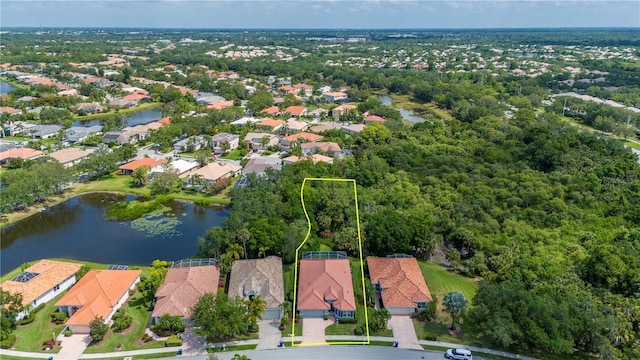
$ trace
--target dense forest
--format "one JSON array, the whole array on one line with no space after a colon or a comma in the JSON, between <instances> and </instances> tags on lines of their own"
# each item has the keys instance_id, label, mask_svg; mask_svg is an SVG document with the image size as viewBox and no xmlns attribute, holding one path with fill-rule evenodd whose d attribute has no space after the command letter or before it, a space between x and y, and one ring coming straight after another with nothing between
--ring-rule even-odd
<instances>
[{"instance_id":1,"label":"dense forest","mask_svg":"<svg viewBox=\"0 0 640 360\"><path fill-rule=\"evenodd\" d=\"M622 357L631 359L639 357L640 321L640 169L633 155L617 141L604 139L579 131L559 120L539 121L523 110L511 120L489 116L470 123L452 120L445 123L434 121L408 126L370 126L354 138L342 139L352 146L355 156L331 165L306 162L288 166L263 178L252 178L248 187L233 190L231 211L222 228L213 228L200 241L201 250L212 256L222 253L229 243L242 244L253 257L261 253L282 255L286 262L293 262L295 249L306 233L307 226L300 202L300 187L303 179L309 177L355 178L358 185L358 200L366 255L383 255L400 252L427 258L439 248L445 249L447 257L462 274L484 278L470 315L483 324L484 334L498 347L568 354L576 349L608 358ZM312 238L305 247L309 250L327 248L352 252L357 249L352 189L342 184L318 183L305 190L305 202L312 221Z\"/></svg>"}]
</instances>

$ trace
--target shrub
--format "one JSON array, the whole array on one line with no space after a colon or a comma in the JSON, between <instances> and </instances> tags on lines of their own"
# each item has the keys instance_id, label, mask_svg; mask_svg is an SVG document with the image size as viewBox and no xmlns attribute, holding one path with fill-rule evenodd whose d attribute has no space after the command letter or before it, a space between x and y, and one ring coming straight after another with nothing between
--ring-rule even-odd
<instances>
[{"instance_id":1,"label":"shrub","mask_svg":"<svg viewBox=\"0 0 640 360\"><path fill-rule=\"evenodd\" d=\"M424 339L427 340L432 341L436 341L438 340L437 335L429 333L428 333L424 335Z\"/></svg>"},{"instance_id":2,"label":"shrub","mask_svg":"<svg viewBox=\"0 0 640 360\"><path fill-rule=\"evenodd\" d=\"M175 335L171 335L173 336L169 336L165 342L165 346L168 347L181 346L182 344L182 340L179 336Z\"/></svg>"},{"instance_id":3,"label":"shrub","mask_svg":"<svg viewBox=\"0 0 640 360\"><path fill-rule=\"evenodd\" d=\"M112 327L114 331L119 332L126 329L132 324L133 320L131 316L128 313L127 314L123 308L121 308L114 314Z\"/></svg>"},{"instance_id":4,"label":"shrub","mask_svg":"<svg viewBox=\"0 0 640 360\"><path fill-rule=\"evenodd\" d=\"M65 321L67 320L68 316L65 312L54 312L52 315L52 321L53 321L57 324L61 324Z\"/></svg>"},{"instance_id":5,"label":"shrub","mask_svg":"<svg viewBox=\"0 0 640 360\"><path fill-rule=\"evenodd\" d=\"M356 324L358 321L358 319L356 318L340 318L339 321L340 324Z\"/></svg>"},{"instance_id":6,"label":"shrub","mask_svg":"<svg viewBox=\"0 0 640 360\"><path fill-rule=\"evenodd\" d=\"M16 340L16 336L13 334L9 334L7 338L1 341L0 342L0 348L5 349L9 349L12 347Z\"/></svg>"},{"instance_id":7,"label":"shrub","mask_svg":"<svg viewBox=\"0 0 640 360\"><path fill-rule=\"evenodd\" d=\"M328 320L329 316L330 315L325 314L324 316L324 320Z\"/></svg>"},{"instance_id":8,"label":"shrub","mask_svg":"<svg viewBox=\"0 0 640 360\"><path fill-rule=\"evenodd\" d=\"M364 335L365 333L365 327L364 325L360 325L354 329L354 334L358 336Z\"/></svg>"},{"instance_id":9,"label":"shrub","mask_svg":"<svg viewBox=\"0 0 640 360\"><path fill-rule=\"evenodd\" d=\"M65 331L64 335L65 337L69 337L73 334L72 330L69 330L69 329Z\"/></svg>"},{"instance_id":10,"label":"shrub","mask_svg":"<svg viewBox=\"0 0 640 360\"><path fill-rule=\"evenodd\" d=\"M23 319L18 323L21 325L26 325L31 323L35 320L35 316L33 312L29 314L29 316Z\"/></svg>"},{"instance_id":11,"label":"shrub","mask_svg":"<svg viewBox=\"0 0 640 360\"><path fill-rule=\"evenodd\" d=\"M146 333L142 336L142 341L146 343L147 343L153 340L153 338L151 336Z\"/></svg>"},{"instance_id":12,"label":"shrub","mask_svg":"<svg viewBox=\"0 0 640 360\"><path fill-rule=\"evenodd\" d=\"M30 314L34 314L34 315L38 312L43 308L44 308L45 304L43 304L45 303L41 304L37 306L30 311Z\"/></svg>"}]
</instances>

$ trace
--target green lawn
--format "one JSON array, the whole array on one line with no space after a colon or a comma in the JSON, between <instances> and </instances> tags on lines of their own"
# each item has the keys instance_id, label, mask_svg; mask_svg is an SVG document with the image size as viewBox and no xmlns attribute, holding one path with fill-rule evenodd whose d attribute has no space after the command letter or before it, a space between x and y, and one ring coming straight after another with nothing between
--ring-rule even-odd
<instances>
[{"instance_id":1,"label":"green lawn","mask_svg":"<svg viewBox=\"0 0 640 360\"><path fill-rule=\"evenodd\" d=\"M633 141L625 141L624 143L626 146L634 148L640 150L640 143Z\"/></svg>"},{"instance_id":2,"label":"green lawn","mask_svg":"<svg viewBox=\"0 0 640 360\"><path fill-rule=\"evenodd\" d=\"M210 348L207 349L207 352L211 353L222 352L243 351L244 350L254 350L257 346L257 344L246 344L248 345L227 346L226 346L224 350L220 347Z\"/></svg>"},{"instance_id":3,"label":"green lawn","mask_svg":"<svg viewBox=\"0 0 640 360\"><path fill-rule=\"evenodd\" d=\"M135 346L134 341L141 339L144 334L146 326L150 318L150 313L145 306L143 297L141 293L138 292L130 299L124 307L128 313L133 317L133 322L130 328L120 333L115 333L111 329L103 341L95 345L91 345L86 349L85 353L93 353L110 352L115 350L116 346L120 345L120 350L126 351L131 350L153 348L164 347L164 343L159 341L152 341L143 345Z\"/></svg>"},{"instance_id":4,"label":"green lawn","mask_svg":"<svg viewBox=\"0 0 640 360\"><path fill-rule=\"evenodd\" d=\"M50 322L50 315L57 310L55 304L64 294L59 294L58 296L50 301L40 310L36 313L34 322L23 326L18 326L14 333L17 339L14 345L15 349L19 351L38 352L42 352L41 347L42 343L52 338L52 333L55 333L57 337L66 325L56 325ZM59 348L49 352L55 353L59 352Z\"/></svg>"},{"instance_id":5,"label":"green lawn","mask_svg":"<svg viewBox=\"0 0 640 360\"><path fill-rule=\"evenodd\" d=\"M238 149L236 149L222 156L223 159L236 160L243 157L242 152Z\"/></svg>"},{"instance_id":6,"label":"green lawn","mask_svg":"<svg viewBox=\"0 0 640 360\"><path fill-rule=\"evenodd\" d=\"M174 351L171 352L166 352L151 354L140 355L136 355L132 357L133 360L152 359L162 358L175 357L178 353ZM112 357L100 358L94 360L107 360L107 359L111 360L115 358L116 358L120 359L124 357L122 355L118 355L118 353L114 353Z\"/></svg>"},{"instance_id":7,"label":"green lawn","mask_svg":"<svg viewBox=\"0 0 640 360\"><path fill-rule=\"evenodd\" d=\"M141 111L152 109L160 106L163 104L160 102L151 102L147 103L144 103L138 106L132 107L133 108L120 109L118 113L122 115L125 115ZM116 114L115 110L110 112L98 113L94 114L90 114L82 116L78 115L74 115L74 120L83 121L87 120L100 119Z\"/></svg>"},{"instance_id":8,"label":"green lawn","mask_svg":"<svg viewBox=\"0 0 640 360\"><path fill-rule=\"evenodd\" d=\"M478 288L478 283L473 280L450 272L445 268L432 262L424 261L418 261L421 270L431 294L437 296L439 302L441 302L445 294L456 291L461 292L470 303L474 296Z\"/></svg>"}]
</instances>

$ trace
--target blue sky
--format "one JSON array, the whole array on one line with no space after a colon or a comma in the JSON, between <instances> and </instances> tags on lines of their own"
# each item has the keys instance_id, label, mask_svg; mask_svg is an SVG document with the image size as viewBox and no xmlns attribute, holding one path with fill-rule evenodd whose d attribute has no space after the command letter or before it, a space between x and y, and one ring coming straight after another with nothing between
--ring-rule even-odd
<instances>
[{"instance_id":1,"label":"blue sky","mask_svg":"<svg viewBox=\"0 0 640 360\"><path fill-rule=\"evenodd\" d=\"M551 27L640 27L640 0L605 1L584 0L580 1L556 0L510 0L496 1L488 0L446 1L420 0L358 0L354 1L334 0L291 0L287 1L271 0L140 0L134 1L112 0L51 0L43 1L21 0L0 0L0 27L30 26L57 27L94 27L207 28L368 28L486 28Z\"/></svg>"}]
</instances>

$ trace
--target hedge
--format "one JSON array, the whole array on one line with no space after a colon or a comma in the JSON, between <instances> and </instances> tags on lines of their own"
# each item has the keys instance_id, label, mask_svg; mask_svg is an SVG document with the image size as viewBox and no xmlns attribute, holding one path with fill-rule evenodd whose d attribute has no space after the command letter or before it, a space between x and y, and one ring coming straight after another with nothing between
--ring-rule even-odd
<instances>
[{"instance_id":1,"label":"hedge","mask_svg":"<svg viewBox=\"0 0 640 360\"><path fill-rule=\"evenodd\" d=\"M20 325L26 325L32 323L35 319L35 315L32 311L32 313L30 313L28 317L24 318L21 320L19 322Z\"/></svg>"},{"instance_id":2,"label":"hedge","mask_svg":"<svg viewBox=\"0 0 640 360\"><path fill-rule=\"evenodd\" d=\"M5 349L9 349L12 347L16 340L16 336L14 334L10 334L5 340L0 341L0 348Z\"/></svg>"},{"instance_id":3,"label":"hedge","mask_svg":"<svg viewBox=\"0 0 640 360\"><path fill-rule=\"evenodd\" d=\"M358 319L356 318L340 318L339 320L339 324L356 324L358 321Z\"/></svg>"},{"instance_id":4,"label":"hedge","mask_svg":"<svg viewBox=\"0 0 640 360\"><path fill-rule=\"evenodd\" d=\"M182 339L176 335L171 335L173 336L169 336L165 342L165 346L168 347L181 346L182 344Z\"/></svg>"}]
</instances>

